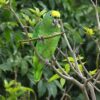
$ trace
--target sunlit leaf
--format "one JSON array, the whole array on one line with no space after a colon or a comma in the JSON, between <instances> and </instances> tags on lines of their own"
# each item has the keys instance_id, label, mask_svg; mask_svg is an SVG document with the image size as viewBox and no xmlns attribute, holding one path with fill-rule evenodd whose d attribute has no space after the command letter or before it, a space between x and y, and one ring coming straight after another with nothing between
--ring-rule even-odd
<instances>
[{"instance_id":1,"label":"sunlit leaf","mask_svg":"<svg viewBox=\"0 0 100 100\"><path fill-rule=\"evenodd\" d=\"M78 64L78 66L81 72L83 71L83 68L81 64Z\"/></svg>"},{"instance_id":2,"label":"sunlit leaf","mask_svg":"<svg viewBox=\"0 0 100 100\"><path fill-rule=\"evenodd\" d=\"M93 69L95 70L89 71L90 76L91 75L94 75L97 71L97 69Z\"/></svg>"},{"instance_id":3,"label":"sunlit leaf","mask_svg":"<svg viewBox=\"0 0 100 100\"><path fill-rule=\"evenodd\" d=\"M47 81L49 82L53 81L61 77L57 74L55 74Z\"/></svg>"},{"instance_id":4,"label":"sunlit leaf","mask_svg":"<svg viewBox=\"0 0 100 100\"><path fill-rule=\"evenodd\" d=\"M63 87L64 86L66 81L64 80L66 79L61 78L60 81L61 86Z\"/></svg>"},{"instance_id":5,"label":"sunlit leaf","mask_svg":"<svg viewBox=\"0 0 100 100\"><path fill-rule=\"evenodd\" d=\"M68 74L70 71L70 65L69 64L65 64L65 69Z\"/></svg>"},{"instance_id":6,"label":"sunlit leaf","mask_svg":"<svg viewBox=\"0 0 100 100\"><path fill-rule=\"evenodd\" d=\"M95 34L92 28L84 27L84 29L86 32L85 33L90 36L94 35Z\"/></svg>"},{"instance_id":7,"label":"sunlit leaf","mask_svg":"<svg viewBox=\"0 0 100 100\"><path fill-rule=\"evenodd\" d=\"M72 57L68 57L68 59L70 62L74 62L74 58ZM85 58L79 55L80 59L81 60ZM79 60L78 56L76 59L77 60ZM62 60L65 61L67 61L67 59Z\"/></svg>"},{"instance_id":8,"label":"sunlit leaf","mask_svg":"<svg viewBox=\"0 0 100 100\"><path fill-rule=\"evenodd\" d=\"M6 100L6 98L5 97L0 95L0 100Z\"/></svg>"}]
</instances>

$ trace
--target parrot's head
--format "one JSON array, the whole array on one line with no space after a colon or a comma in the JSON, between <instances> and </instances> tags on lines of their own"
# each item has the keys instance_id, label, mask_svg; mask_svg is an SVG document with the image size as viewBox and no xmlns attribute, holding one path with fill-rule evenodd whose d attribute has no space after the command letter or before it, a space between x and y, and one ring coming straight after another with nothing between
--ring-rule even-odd
<instances>
[{"instance_id":1,"label":"parrot's head","mask_svg":"<svg viewBox=\"0 0 100 100\"><path fill-rule=\"evenodd\" d=\"M60 29L60 16L61 16L59 11L53 10L48 12L47 12L44 17L46 17L44 18L49 20L47 21L51 21L51 23L55 26L59 27Z\"/></svg>"},{"instance_id":2,"label":"parrot's head","mask_svg":"<svg viewBox=\"0 0 100 100\"><path fill-rule=\"evenodd\" d=\"M51 15L53 18L53 24L56 26L60 27L60 22L59 24L60 19L59 21L60 17L60 12L55 10L53 10L51 11Z\"/></svg>"}]
</instances>

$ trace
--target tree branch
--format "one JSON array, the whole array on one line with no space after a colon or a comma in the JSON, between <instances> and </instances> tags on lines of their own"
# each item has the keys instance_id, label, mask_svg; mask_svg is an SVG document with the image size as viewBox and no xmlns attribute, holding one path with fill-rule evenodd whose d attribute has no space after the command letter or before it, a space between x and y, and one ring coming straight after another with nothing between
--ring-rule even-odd
<instances>
[{"instance_id":1,"label":"tree branch","mask_svg":"<svg viewBox=\"0 0 100 100\"><path fill-rule=\"evenodd\" d=\"M24 43L34 41L47 39L54 38L55 37L63 34L63 32L59 33L55 33L57 32L53 33L52 35L44 36L39 37L30 39L24 40L23 40L18 41Z\"/></svg>"},{"instance_id":2,"label":"tree branch","mask_svg":"<svg viewBox=\"0 0 100 100\"><path fill-rule=\"evenodd\" d=\"M97 5L97 0L96 1L96 5L93 0L91 0L93 6L95 10L95 13L98 26L98 30L100 31L100 22L98 10Z\"/></svg>"},{"instance_id":3,"label":"tree branch","mask_svg":"<svg viewBox=\"0 0 100 100\"><path fill-rule=\"evenodd\" d=\"M78 63L76 59L76 55L75 55L74 51L73 51L71 46L65 33L65 31L63 25L62 20L60 20L60 23L63 34L64 32L63 36L68 47L71 53L73 58L74 58L75 66L76 69L79 73L83 80L83 76L80 70L79 71Z\"/></svg>"}]
</instances>

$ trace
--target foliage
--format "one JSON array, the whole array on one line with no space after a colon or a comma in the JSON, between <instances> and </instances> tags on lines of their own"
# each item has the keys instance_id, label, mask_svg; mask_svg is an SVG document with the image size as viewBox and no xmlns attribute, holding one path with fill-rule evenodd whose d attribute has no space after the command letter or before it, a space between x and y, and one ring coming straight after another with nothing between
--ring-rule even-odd
<instances>
[{"instance_id":1,"label":"foliage","mask_svg":"<svg viewBox=\"0 0 100 100\"><path fill-rule=\"evenodd\" d=\"M0 88L0 100L6 100L6 98L8 98L7 100L15 100L16 98L19 100L23 94L24 96L27 91L29 92L33 92L34 93L30 95L30 100L33 99L33 95L39 100L44 99L51 99L58 100L57 96L58 97L63 97L63 94L68 90L68 94L72 95L72 99L75 100L79 100L83 99L83 94L79 92L81 91L75 87L77 86L75 85L74 84L70 90L69 89L71 82L62 78L61 76L54 72L54 71L50 66L46 65L43 69L43 73L42 77L37 84L36 82L35 84L34 76L34 72L35 68L33 60L34 52L33 47L32 47L30 42L19 42L22 40L33 39L32 35L35 28L42 20L46 12L48 12L52 10L57 10L61 13L61 17L66 34L67 37L72 47L73 51L77 56L76 61L77 59L79 69L86 77L83 66L85 66L85 67L91 76L93 76L98 72L99 64L99 51L100 37L95 16L95 12L93 6L90 1L91 0L79 0L77 3L77 0L0 0L0 79L1 83ZM66 74L70 75L80 81L80 80L70 66L69 62L71 62L74 67L75 65L75 60L72 56L67 44L66 44L63 35L60 39L58 46L64 53L68 55L68 59L67 59L60 54L59 50L56 50L54 54L55 55L57 60ZM34 47L38 41L33 41ZM61 69L57 68L59 72L63 73ZM100 13L100 8L98 5L98 10ZM97 92L97 97L99 97L99 95ZM23 100L27 97L23 97L25 98L20 100ZM82 55L80 56L78 58L78 55Z\"/></svg>"},{"instance_id":2,"label":"foliage","mask_svg":"<svg viewBox=\"0 0 100 100\"><path fill-rule=\"evenodd\" d=\"M21 98L24 93L25 95L25 91L26 93L29 92L33 92L33 90L29 88L25 87L24 87L19 83L14 80L13 80L8 83L7 80L4 80L4 86L7 93L7 98L6 96L7 100L15 100L20 97ZM28 97L24 97L22 98L26 98ZM5 100L6 100L6 99L5 98Z\"/></svg>"}]
</instances>

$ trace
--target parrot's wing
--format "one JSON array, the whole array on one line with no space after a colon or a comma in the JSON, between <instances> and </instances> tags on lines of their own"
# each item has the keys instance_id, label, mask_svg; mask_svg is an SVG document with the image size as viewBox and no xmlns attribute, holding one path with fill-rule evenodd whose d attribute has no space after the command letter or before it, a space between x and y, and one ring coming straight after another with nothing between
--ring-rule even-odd
<instances>
[{"instance_id":1,"label":"parrot's wing","mask_svg":"<svg viewBox=\"0 0 100 100\"><path fill-rule=\"evenodd\" d=\"M58 43L60 36L59 36L52 38L38 41L37 40L36 49L40 56L41 56L45 59L46 59L50 60L55 51L58 44ZM53 25L52 22L53 24L53 17L50 16L49 13L48 14L44 16L43 20L35 27L34 34L33 36L37 37L39 36L43 36L54 35L52 34L56 33L60 32L60 28L57 28L59 27ZM35 81L39 81L42 75L42 70L45 65L44 63L40 61L40 60L36 55L35 53L33 58L34 66L34 79Z\"/></svg>"}]
</instances>

